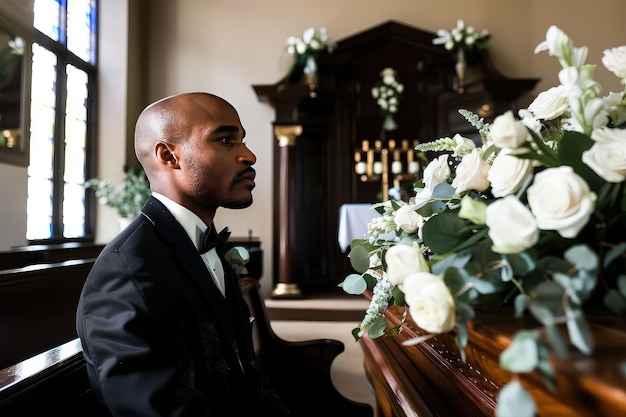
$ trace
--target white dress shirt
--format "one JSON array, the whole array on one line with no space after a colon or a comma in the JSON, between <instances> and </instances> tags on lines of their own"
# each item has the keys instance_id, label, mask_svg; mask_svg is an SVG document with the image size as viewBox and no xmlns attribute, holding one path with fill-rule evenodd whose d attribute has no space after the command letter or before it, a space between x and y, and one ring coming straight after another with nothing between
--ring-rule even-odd
<instances>
[{"instance_id":1,"label":"white dress shirt","mask_svg":"<svg viewBox=\"0 0 626 417\"><path fill-rule=\"evenodd\" d=\"M208 226L193 212L159 193L153 192L152 195L161 202L162 202L184 229L194 244L197 250L200 246L200 239L203 232ZM224 272L222 264L215 248L209 251L200 255L220 292L225 296L225 291Z\"/></svg>"}]
</instances>

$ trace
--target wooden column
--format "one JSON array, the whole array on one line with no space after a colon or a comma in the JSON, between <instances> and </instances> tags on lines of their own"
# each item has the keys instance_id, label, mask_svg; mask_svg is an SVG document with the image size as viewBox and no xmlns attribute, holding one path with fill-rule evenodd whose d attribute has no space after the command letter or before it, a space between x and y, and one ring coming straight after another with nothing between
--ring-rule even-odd
<instances>
[{"instance_id":1,"label":"wooden column","mask_svg":"<svg viewBox=\"0 0 626 417\"><path fill-rule=\"evenodd\" d=\"M274 125L274 133L278 141L280 159L279 166L278 213L279 226L278 243L279 255L278 260L277 283L272 293L272 297L293 298L298 298L302 296L301 290L297 282L294 265L295 255L294 251L297 246L295 240L295 208L291 201L293 201L293 188L295 173L295 153L296 138L302 134L302 125Z\"/></svg>"}]
</instances>

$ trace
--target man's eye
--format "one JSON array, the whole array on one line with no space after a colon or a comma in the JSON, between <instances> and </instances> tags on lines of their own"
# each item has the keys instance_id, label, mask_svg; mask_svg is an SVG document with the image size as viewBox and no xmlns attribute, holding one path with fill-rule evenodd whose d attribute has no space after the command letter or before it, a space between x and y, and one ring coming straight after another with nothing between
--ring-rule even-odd
<instances>
[{"instance_id":1,"label":"man's eye","mask_svg":"<svg viewBox=\"0 0 626 417\"><path fill-rule=\"evenodd\" d=\"M217 140L217 141L223 144L228 145L226 144L231 144L233 142L232 138L228 137L222 137L218 139Z\"/></svg>"}]
</instances>

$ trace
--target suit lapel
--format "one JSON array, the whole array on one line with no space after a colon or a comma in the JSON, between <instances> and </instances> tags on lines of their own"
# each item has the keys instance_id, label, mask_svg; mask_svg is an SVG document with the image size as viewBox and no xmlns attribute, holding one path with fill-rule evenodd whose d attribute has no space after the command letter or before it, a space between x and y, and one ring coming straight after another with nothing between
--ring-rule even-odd
<instances>
[{"instance_id":1,"label":"suit lapel","mask_svg":"<svg viewBox=\"0 0 626 417\"><path fill-rule=\"evenodd\" d=\"M231 340L234 340L233 328L228 304L215 284L205 264L193 243L182 227L165 207L155 197L150 197L148 201L142 210L142 214L146 216L152 223L161 240L172 247L174 256L186 272L187 277L195 282L207 299L208 308L212 309L220 324Z\"/></svg>"}]
</instances>

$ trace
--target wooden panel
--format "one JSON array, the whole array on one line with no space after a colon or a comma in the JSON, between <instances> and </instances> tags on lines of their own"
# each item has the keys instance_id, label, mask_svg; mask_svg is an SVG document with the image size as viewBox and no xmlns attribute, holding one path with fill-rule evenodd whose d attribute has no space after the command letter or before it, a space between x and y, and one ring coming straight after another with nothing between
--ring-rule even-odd
<instances>
[{"instance_id":1,"label":"wooden panel","mask_svg":"<svg viewBox=\"0 0 626 417\"><path fill-rule=\"evenodd\" d=\"M38 264L16 269L0 271L0 368L14 364L68 341L76 338L75 319L77 302L85 279L95 260L74 260L52 264Z\"/></svg>"}]
</instances>

